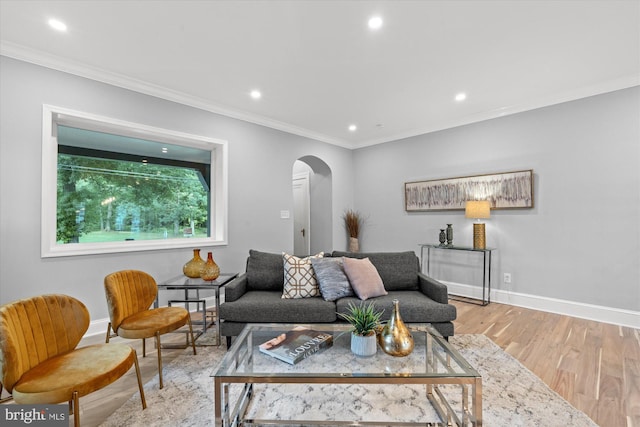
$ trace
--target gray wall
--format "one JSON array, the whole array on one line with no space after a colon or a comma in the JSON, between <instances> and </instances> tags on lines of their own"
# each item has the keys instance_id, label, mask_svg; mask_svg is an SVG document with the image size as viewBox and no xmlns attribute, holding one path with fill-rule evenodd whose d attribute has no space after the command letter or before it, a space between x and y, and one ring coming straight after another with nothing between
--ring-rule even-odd
<instances>
[{"instance_id":1,"label":"gray wall","mask_svg":"<svg viewBox=\"0 0 640 427\"><path fill-rule=\"evenodd\" d=\"M0 304L36 294L58 292L73 295L86 303L94 321L108 316L103 289L103 276L115 270L131 268L146 270L158 280L163 280L181 273L182 266L193 254L187 249L40 259L40 221L42 104L49 104L157 127L228 140L229 144L229 215L228 246L202 249L203 254L210 250L223 271L244 271L245 263L250 248L274 252L293 251L292 221L280 219L280 210L293 210L291 183L292 168L296 159L310 155L322 159L331 169L334 184L332 202L335 213L331 239L336 249L344 249L344 231L338 219L345 208L352 206L352 152L342 148L215 114L0 56L0 275Z\"/></svg>"},{"instance_id":2,"label":"gray wall","mask_svg":"<svg viewBox=\"0 0 640 427\"><path fill-rule=\"evenodd\" d=\"M360 246L364 251L418 249L418 243L437 243L439 229L453 223L455 244L472 246L472 221L464 218L464 211L408 213L404 210L403 182L528 169L533 169L535 176L535 205L534 209L493 211L487 223L487 245L498 247L493 286L507 291L636 311L640 310L640 87L624 90L385 144L356 150L354 154L355 176L354 196L356 208L369 217ZM513 280L511 285L502 284L502 272L511 272Z\"/></svg>"},{"instance_id":3,"label":"gray wall","mask_svg":"<svg viewBox=\"0 0 640 427\"><path fill-rule=\"evenodd\" d=\"M346 249L346 238L341 216L346 208L354 208L368 217L360 241L362 250L417 250L418 243L437 242L437 230L453 222L455 243L471 245L471 223L461 211L407 214L403 207L403 184L407 181L471 175L532 168L535 173L535 209L493 212L487 223L488 245L498 247L494 278L508 271L514 276L510 287L494 279L494 286L507 291L630 310L640 311L640 88L634 88L461 127L352 151L0 56L0 299L0 303L45 292L61 292L76 296L88 305L93 320L108 317L101 280L109 272L126 268L146 269L160 281L177 274L192 254L186 249L40 259L40 180L42 103L46 103L158 127L229 140L229 246L209 248L224 271L243 271L249 248L278 252L292 250L292 223L279 218L280 210L292 210L291 172L295 159L314 155L330 165L332 184L332 247L322 249Z\"/></svg>"}]
</instances>

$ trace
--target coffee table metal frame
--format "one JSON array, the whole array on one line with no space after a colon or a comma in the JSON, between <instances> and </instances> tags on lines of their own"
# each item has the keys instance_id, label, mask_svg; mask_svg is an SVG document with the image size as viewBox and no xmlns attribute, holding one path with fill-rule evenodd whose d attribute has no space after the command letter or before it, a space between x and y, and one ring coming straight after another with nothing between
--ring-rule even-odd
<instances>
[{"instance_id":1,"label":"coffee table metal frame","mask_svg":"<svg viewBox=\"0 0 640 427\"><path fill-rule=\"evenodd\" d=\"M416 341L416 351L426 351L426 369L413 372L389 372L384 369L374 373L324 372L314 372L312 363L304 372L285 372L286 363L273 358L273 367L283 366L282 370L266 372L253 371L253 357L269 357L259 352L257 346L270 336L276 336L297 326L281 324L248 324L234 342L213 374L215 393L215 426L230 427L249 425L349 425L354 426L367 425L430 426L482 426L482 377L437 331L427 324L409 324ZM423 384L429 401L440 417L441 422L416 422L400 423L388 421L348 421L280 420L246 419L245 415L254 392L253 384L280 384L313 383L336 384ZM459 385L461 389L461 418L456 412L440 389L440 385ZM334 333L334 340L349 340L348 326L339 324L306 324L309 328ZM230 389L231 384L242 384L242 390L235 402L231 402ZM327 348L324 352L330 352L333 348ZM426 334L422 338L415 334Z\"/></svg>"}]
</instances>

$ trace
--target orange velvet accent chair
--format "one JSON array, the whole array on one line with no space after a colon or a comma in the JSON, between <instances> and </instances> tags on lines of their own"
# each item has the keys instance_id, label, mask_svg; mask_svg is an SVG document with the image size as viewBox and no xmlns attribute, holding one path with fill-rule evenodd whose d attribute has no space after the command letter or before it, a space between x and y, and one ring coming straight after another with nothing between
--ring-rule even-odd
<instances>
[{"instance_id":1,"label":"orange velvet accent chair","mask_svg":"<svg viewBox=\"0 0 640 427\"><path fill-rule=\"evenodd\" d=\"M81 301L67 295L51 294L24 299L0 306L0 381L18 404L55 404L68 401L70 410L74 415L74 424L80 426L79 398L109 385L124 375L134 364L136 372L143 410L146 405L139 367L135 350L126 344L99 344L76 348L89 326L90 318L87 308Z\"/></svg>"},{"instance_id":2,"label":"orange velvet accent chair","mask_svg":"<svg viewBox=\"0 0 640 427\"><path fill-rule=\"evenodd\" d=\"M174 331L188 324L194 356L196 352L195 344L190 315L187 309L180 307L168 307L150 308L156 298L158 290L156 281L152 276L142 271L134 270L124 270L109 274L105 277L104 282L106 296L110 318L106 339L107 344L111 336L111 329L119 337L130 339L142 339L143 347L143 357L146 357L145 338L155 337L158 358L159 386L163 388L161 345L160 335Z\"/></svg>"}]
</instances>

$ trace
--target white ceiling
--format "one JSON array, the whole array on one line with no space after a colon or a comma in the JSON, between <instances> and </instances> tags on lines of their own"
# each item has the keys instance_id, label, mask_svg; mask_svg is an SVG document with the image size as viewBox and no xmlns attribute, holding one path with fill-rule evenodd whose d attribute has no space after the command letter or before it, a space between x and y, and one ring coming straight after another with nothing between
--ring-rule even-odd
<instances>
[{"instance_id":1,"label":"white ceiling","mask_svg":"<svg viewBox=\"0 0 640 427\"><path fill-rule=\"evenodd\" d=\"M321 1L147 1L24 1L0 0L0 53L110 83L349 148L362 147L640 84L640 0L575 0ZM68 25L67 33L54 32L46 23L53 16ZM385 21L379 31L370 31L366 21L375 14ZM264 96L254 101L248 93L258 87ZM453 100L459 91L468 94L464 103ZM359 127L354 133L346 128L353 123Z\"/></svg>"}]
</instances>

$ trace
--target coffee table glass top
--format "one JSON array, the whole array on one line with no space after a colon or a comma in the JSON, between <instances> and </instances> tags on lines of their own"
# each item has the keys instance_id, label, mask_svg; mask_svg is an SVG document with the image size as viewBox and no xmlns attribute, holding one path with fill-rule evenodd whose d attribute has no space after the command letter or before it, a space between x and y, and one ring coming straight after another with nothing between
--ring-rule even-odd
<instances>
[{"instance_id":1,"label":"coffee table glass top","mask_svg":"<svg viewBox=\"0 0 640 427\"><path fill-rule=\"evenodd\" d=\"M379 346L376 355L366 358L355 356L350 349L350 339L349 324L313 324L301 325L279 324L248 324L240 334L215 370L211 377L224 377L230 380L235 377L246 378L290 377L313 382L312 378L353 378L390 379L395 377L405 383L409 378L463 377L480 377L477 371L434 329L428 324L410 324L416 347L410 355L403 357L394 357L384 353ZM308 328L333 334L333 345L309 356L295 365L291 365L259 351L259 345L285 332L292 330L296 326L303 326Z\"/></svg>"}]
</instances>

